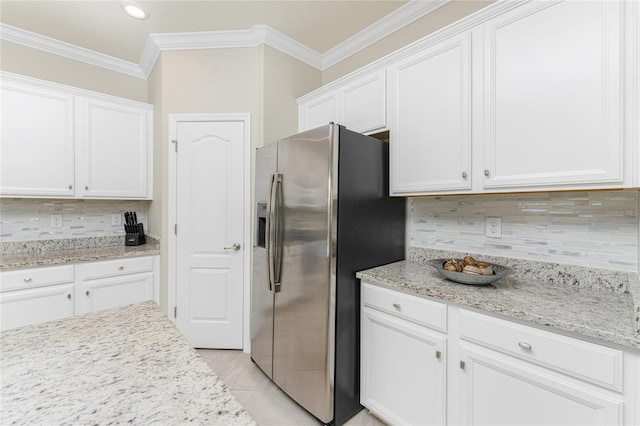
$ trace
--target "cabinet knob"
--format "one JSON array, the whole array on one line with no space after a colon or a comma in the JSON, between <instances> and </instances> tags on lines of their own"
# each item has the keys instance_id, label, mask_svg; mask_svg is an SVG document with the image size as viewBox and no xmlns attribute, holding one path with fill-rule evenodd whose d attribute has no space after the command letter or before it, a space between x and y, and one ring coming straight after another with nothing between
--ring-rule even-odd
<instances>
[{"instance_id":1,"label":"cabinet knob","mask_svg":"<svg viewBox=\"0 0 640 426\"><path fill-rule=\"evenodd\" d=\"M489 177L490 174L489 169L485 169L484 172L484 176Z\"/></svg>"},{"instance_id":2,"label":"cabinet knob","mask_svg":"<svg viewBox=\"0 0 640 426\"><path fill-rule=\"evenodd\" d=\"M122 271L123 270L126 268L124 266L120 266L118 269Z\"/></svg>"},{"instance_id":3,"label":"cabinet knob","mask_svg":"<svg viewBox=\"0 0 640 426\"><path fill-rule=\"evenodd\" d=\"M85 185L85 190L88 190L89 189L88 185Z\"/></svg>"},{"instance_id":4,"label":"cabinet knob","mask_svg":"<svg viewBox=\"0 0 640 426\"><path fill-rule=\"evenodd\" d=\"M459 364L460 368L464 370L466 365L465 363L466 362L461 360Z\"/></svg>"},{"instance_id":5,"label":"cabinet knob","mask_svg":"<svg viewBox=\"0 0 640 426\"><path fill-rule=\"evenodd\" d=\"M74 187L71 185L72 184L68 185L68 189L70 190Z\"/></svg>"},{"instance_id":6,"label":"cabinet knob","mask_svg":"<svg viewBox=\"0 0 640 426\"><path fill-rule=\"evenodd\" d=\"M518 343L519 347L525 350L530 351L532 350L532 346L528 343L523 341Z\"/></svg>"},{"instance_id":7,"label":"cabinet knob","mask_svg":"<svg viewBox=\"0 0 640 426\"><path fill-rule=\"evenodd\" d=\"M467 176L467 172L462 172L462 178L465 179L466 179L468 175Z\"/></svg>"},{"instance_id":8,"label":"cabinet knob","mask_svg":"<svg viewBox=\"0 0 640 426\"><path fill-rule=\"evenodd\" d=\"M437 360L438 358L438 361L441 357L441 351L436 351L435 354Z\"/></svg>"},{"instance_id":9,"label":"cabinet knob","mask_svg":"<svg viewBox=\"0 0 640 426\"><path fill-rule=\"evenodd\" d=\"M397 309L401 309L401 305L398 303L393 303L393 305L392 306Z\"/></svg>"},{"instance_id":10,"label":"cabinet knob","mask_svg":"<svg viewBox=\"0 0 640 426\"><path fill-rule=\"evenodd\" d=\"M85 296L89 296L90 294L89 290L87 290L85 294L87 295Z\"/></svg>"},{"instance_id":11,"label":"cabinet knob","mask_svg":"<svg viewBox=\"0 0 640 426\"><path fill-rule=\"evenodd\" d=\"M32 282L32 278L25 278L22 280L26 283L28 283Z\"/></svg>"},{"instance_id":12,"label":"cabinet knob","mask_svg":"<svg viewBox=\"0 0 640 426\"><path fill-rule=\"evenodd\" d=\"M68 295L67 293L67 298L70 300L72 297L70 293Z\"/></svg>"}]
</instances>

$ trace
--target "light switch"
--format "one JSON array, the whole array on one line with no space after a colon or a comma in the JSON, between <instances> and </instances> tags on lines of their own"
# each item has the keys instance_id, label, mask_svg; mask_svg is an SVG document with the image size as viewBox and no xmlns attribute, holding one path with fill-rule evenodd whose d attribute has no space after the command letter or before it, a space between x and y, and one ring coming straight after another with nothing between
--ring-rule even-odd
<instances>
[{"instance_id":1,"label":"light switch","mask_svg":"<svg viewBox=\"0 0 640 426\"><path fill-rule=\"evenodd\" d=\"M115 226L120 226L122 223L122 216L119 212L118 214L112 214L112 225Z\"/></svg>"}]
</instances>

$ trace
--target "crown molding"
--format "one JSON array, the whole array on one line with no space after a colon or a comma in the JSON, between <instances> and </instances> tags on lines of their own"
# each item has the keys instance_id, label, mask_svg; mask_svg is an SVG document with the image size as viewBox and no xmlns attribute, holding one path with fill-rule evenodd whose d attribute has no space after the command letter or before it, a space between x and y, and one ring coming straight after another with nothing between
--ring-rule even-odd
<instances>
[{"instance_id":1,"label":"crown molding","mask_svg":"<svg viewBox=\"0 0 640 426\"><path fill-rule=\"evenodd\" d=\"M83 62L129 75L140 78L147 78L137 64L81 47L6 24L0 23L0 38L7 41L20 44L47 52Z\"/></svg>"},{"instance_id":2,"label":"crown molding","mask_svg":"<svg viewBox=\"0 0 640 426\"><path fill-rule=\"evenodd\" d=\"M0 23L0 39L9 41L136 77L146 79L150 74L161 52L175 50L250 47L266 44L291 56L321 71L330 67L444 5L452 0L412 0L401 7L324 54L319 53L284 34L266 25L257 25L248 30L166 33L155 33L149 35L138 64L127 61L12 26Z\"/></svg>"},{"instance_id":3,"label":"crown molding","mask_svg":"<svg viewBox=\"0 0 640 426\"><path fill-rule=\"evenodd\" d=\"M391 34L428 14L450 2L452 0L412 0L404 5L328 51L322 55L322 62L320 68L323 71Z\"/></svg>"},{"instance_id":4,"label":"crown molding","mask_svg":"<svg viewBox=\"0 0 640 426\"><path fill-rule=\"evenodd\" d=\"M221 31L193 32L150 34L141 58L141 68L146 75L151 71L161 51L221 48L254 47L265 44L290 55L316 68L320 69L322 59L320 54L289 37L266 25L257 25L247 30Z\"/></svg>"}]
</instances>

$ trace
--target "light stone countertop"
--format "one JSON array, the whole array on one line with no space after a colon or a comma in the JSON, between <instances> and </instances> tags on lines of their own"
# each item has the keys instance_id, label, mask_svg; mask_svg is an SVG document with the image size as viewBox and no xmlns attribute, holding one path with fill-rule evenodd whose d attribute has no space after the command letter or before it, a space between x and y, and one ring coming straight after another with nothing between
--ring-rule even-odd
<instances>
[{"instance_id":1,"label":"light stone countertop","mask_svg":"<svg viewBox=\"0 0 640 426\"><path fill-rule=\"evenodd\" d=\"M483 286L458 284L444 278L433 268L414 259L357 272L357 277L363 281L442 302L449 303L549 330L597 341L604 344L612 344L634 349L640 349L640 334L636 324L637 308L631 293L589 288L579 288L561 283L522 278L514 274L489 285ZM620 274L632 281L635 274Z\"/></svg>"},{"instance_id":2,"label":"light stone countertop","mask_svg":"<svg viewBox=\"0 0 640 426\"><path fill-rule=\"evenodd\" d=\"M6 331L0 335L1 397L0 424L52 424L61 425L136 424L255 425L254 421L155 303L145 302L129 306L92 313Z\"/></svg>"},{"instance_id":3,"label":"light stone countertop","mask_svg":"<svg viewBox=\"0 0 640 426\"><path fill-rule=\"evenodd\" d=\"M139 246L124 246L124 236L115 237L79 238L70 239L35 241L28 241L21 243L3 243L4 249L0 255L0 271L7 271L40 267L61 265L75 263L99 261L131 257L144 256L160 254L160 245L154 238L147 236L147 243Z\"/></svg>"}]
</instances>

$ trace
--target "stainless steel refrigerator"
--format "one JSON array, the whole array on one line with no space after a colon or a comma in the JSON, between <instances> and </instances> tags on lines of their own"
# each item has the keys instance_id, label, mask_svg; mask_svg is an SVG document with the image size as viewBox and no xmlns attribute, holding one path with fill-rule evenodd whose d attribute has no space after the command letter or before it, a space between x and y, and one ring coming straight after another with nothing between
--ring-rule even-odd
<instances>
[{"instance_id":1,"label":"stainless steel refrigerator","mask_svg":"<svg viewBox=\"0 0 640 426\"><path fill-rule=\"evenodd\" d=\"M388 197L388 143L359 134L334 123L269 144L256 152L255 205L256 231L253 244L251 334L251 358L282 390L323 423L341 424L362 408L359 403L360 359L360 285L355 276L356 271L405 259L405 199Z\"/></svg>"}]
</instances>

